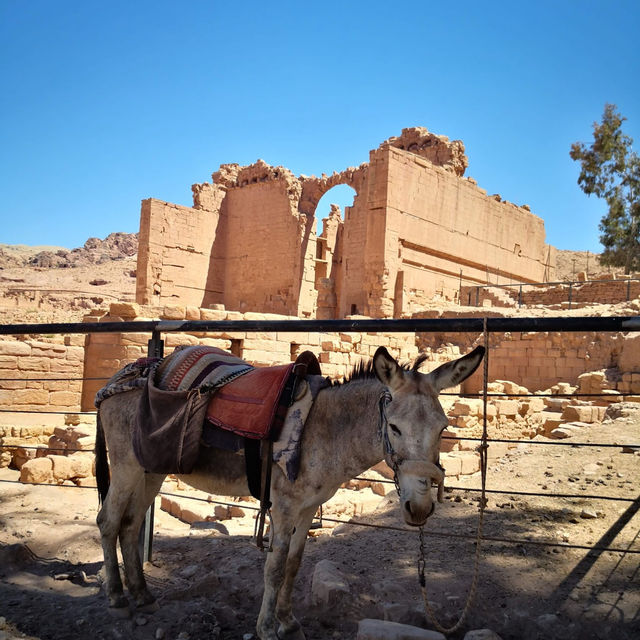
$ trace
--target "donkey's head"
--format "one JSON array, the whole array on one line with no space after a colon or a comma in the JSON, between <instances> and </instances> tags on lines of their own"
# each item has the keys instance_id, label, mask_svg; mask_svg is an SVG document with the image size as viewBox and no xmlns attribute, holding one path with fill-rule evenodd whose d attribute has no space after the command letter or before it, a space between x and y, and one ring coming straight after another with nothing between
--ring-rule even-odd
<instances>
[{"instance_id":1,"label":"donkey's head","mask_svg":"<svg viewBox=\"0 0 640 640\"><path fill-rule=\"evenodd\" d=\"M401 509L405 520L409 525L422 526L434 510L434 504L431 492L432 481L443 487L444 473L439 463L440 437L448 422L438 399L439 392L460 383L472 374L480 364L485 352L484 347L478 347L465 356L441 366L427 374L419 373L418 368L425 358L419 358L411 370L403 369L383 346L374 354L373 365L377 378L389 389L389 394L381 399L382 439L384 443L385 459L396 473Z\"/></svg>"}]
</instances>

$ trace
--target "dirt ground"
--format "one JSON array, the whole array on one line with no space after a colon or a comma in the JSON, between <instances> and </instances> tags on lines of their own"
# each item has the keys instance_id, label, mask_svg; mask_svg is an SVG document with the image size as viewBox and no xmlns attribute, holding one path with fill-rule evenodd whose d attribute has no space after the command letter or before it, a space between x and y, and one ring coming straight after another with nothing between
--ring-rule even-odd
<instances>
[{"instance_id":1,"label":"dirt ground","mask_svg":"<svg viewBox=\"0 0 640 640\"><path fill-rule=\"evenodd\" d=\"M484 541L477 594L464 629L451 637L460 638L470 629L491 628L503 638L624 639L640 638L640 498L638 494L640 450L622 446L640 443L640 406L622 404L615 420L584 428L568 442L616 444L591 448L540 443L522 444L489 466L488 488L506 491L490 495L483 533L488 537L521 541ZM46 640L105 639L166 640L241 639L253 633L260 601L263 554L251 544L251 515L222 522L231 535L209 528L191 527L156 507L153 561L146 566L149 584L159 598L160 610L152 615L134 613L128 621L110 617L101 588L101 552L96 524L97 496L92 489L18 484L16 470L0 470L0 617L0 638L31 637ZM403 531L331 523L310 536L293 601L309 640L355 639L358 620L370 616L434 628L425 618L417 577L418 533L402 525L394 492L377 499L377 506L357 521L400 527ZM427 524L426 576L431 601L443 623L452 624L463 607L471 581L478 510L478 493L467 490L479 486L478 475L463 480L449 479L446 497ZM350 587L330 608L312 606L311 585L315 565L322 559L334 562ZM547 498L517 495L517 491L578 494L577 498ZM611 547L616 551L576 549L569 545ZM557 546L540 546L526 542L553 541ZM173 482L166 489L181 492ZM604 500L605 496L628 500Z\"/></svg>"}]
</instances>

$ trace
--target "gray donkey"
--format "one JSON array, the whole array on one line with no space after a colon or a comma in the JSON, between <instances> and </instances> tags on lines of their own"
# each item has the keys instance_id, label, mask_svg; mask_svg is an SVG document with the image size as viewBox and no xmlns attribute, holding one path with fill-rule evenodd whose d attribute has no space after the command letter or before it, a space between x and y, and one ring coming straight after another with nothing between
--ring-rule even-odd
<instances>
[{"instance_id":1,"label":"gray donkey","mask_svg":"<svg viewBox=\"0 0 640 640\"><path fill-rule=\"evenodd\" d=\"M346 382L336 383L320 391L308 416L303 437L299 474L292 483L278 466L274 464L271 490L272 510L272 551L266 555L263 598L257 622L257 635L263 640L304 639L304 634L292 611L292 590L312 520L319 506L330 498L342 484L384 459L395 471L402 515L407 525L422 526L434 510L431 484L443 485L444 473L439 464L440 436L448 422L438 399L438 393L463 381L475 371L485 354L482 347L425 375L417 370L426 358L422 355L411 368L401 367L382 346L369 364L359 369ZM138 550L138 535L146 511L159 491L165 475L144 472L132 450L132 432L141 391L133 390L105 399L99 407L96 446L96 467L107 471L98 474L99 491L104 501L97 518L100 530L106 570L106 591L111 612L123 614L129 611L118 567L116 543L120 540L128 589L137 606L144 610L152 610L158 605L146 585ZM194 472L180 477L185 483L209 493L232 496L245 496L249 494L243 457L227 451L203 448ZM111 466L109 485L106 444Z\"/></svg>"}]
</instances>

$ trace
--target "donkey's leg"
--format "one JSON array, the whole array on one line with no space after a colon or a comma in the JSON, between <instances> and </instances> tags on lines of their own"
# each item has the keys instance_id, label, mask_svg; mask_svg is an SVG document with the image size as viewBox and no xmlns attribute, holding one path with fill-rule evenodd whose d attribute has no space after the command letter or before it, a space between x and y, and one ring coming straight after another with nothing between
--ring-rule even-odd
<instances>
[{"instance_id":1,"label":"donkey's leg","mask_svg":"<svg viewBox=\"0 0 640 640\"><path fill-rule=\"evenodd\" d=\"M100 530L106 575L106 592L110 607L116 614L118 609L123 612L128 608L128 602L123 592L123 587L119 571L116 544L121 529L123 515L135 490L136 486L144 476L141 467L119 466L118 473L114 473L109 491L97 517L97 523Z\"/></svg>"},{"instance_id":2,"label":"donkey's leg","mask_svg":"<svg viewBox=\"0 0 640 640\"><path fill-rule=\"evenodd\" d=\"M312 521L317 509L317 505L303 510L297 516L295 522L295 530L291 538L286 565L284 580L279 592L276 607L276 615L280 623L277 637L288 640L304 640L305 637L300 624L293 614L292 609L292 593L295 580L298 571Z\"/></svg>"},{"instance_id":3,"label":"donkey's leg","mask_svg":"<svg viewBox=\"0 0 640 640\"><path fill-rule=\"evenodd\" d=\"M257 623L257 635L262 640L278 640L276 629L277 620L275 614L275 610L279 592L284 580L288 553L295 520L293 515L295 511L287 499L286 504L275 505L272 509L273 523L271 535L273 536L272 551L266 554L264 573L264 592Z\"/></svg>"},{"instance_id":4,"label":"donkey's leg","mask_svg":"<svg viewBox=\"0 0 640 640\"><path fill-rule=\"evenodd\" d=\"M135 601L137 607L142 607L149 610L157 610L155 598L147 588L138 547L139 533L147 510L154 500L159 491L165 476L164 474L152 474L148 473L143 475L142 482L137 487L128 504L124 513L120 535L120 544L124 563L127 586Z\"/></svg>"}]
</instances>

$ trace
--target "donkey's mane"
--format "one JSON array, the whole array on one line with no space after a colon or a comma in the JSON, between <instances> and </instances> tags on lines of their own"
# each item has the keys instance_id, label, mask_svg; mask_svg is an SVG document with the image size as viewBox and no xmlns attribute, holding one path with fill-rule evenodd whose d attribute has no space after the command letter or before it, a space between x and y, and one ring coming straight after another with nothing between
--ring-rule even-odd
<instances>
[{"instance_id":1,"label":"donkey's mane","mask_svg":"<svg viewBox=\"0 0 640 640\"><path fill-rule=\"evenodd\" d=\"M342 386L354 381L372 379L377 378L374 367L373 358L368 361L361 361L353 367L351 371L342 379L334 380L330 382L330 387L335 387ZM421 353L413 363L407 362L399 363L401 368L406 371L418 372L419 367L423 364L428 357L426 353Z\"/></svg>"}]
</instances>

